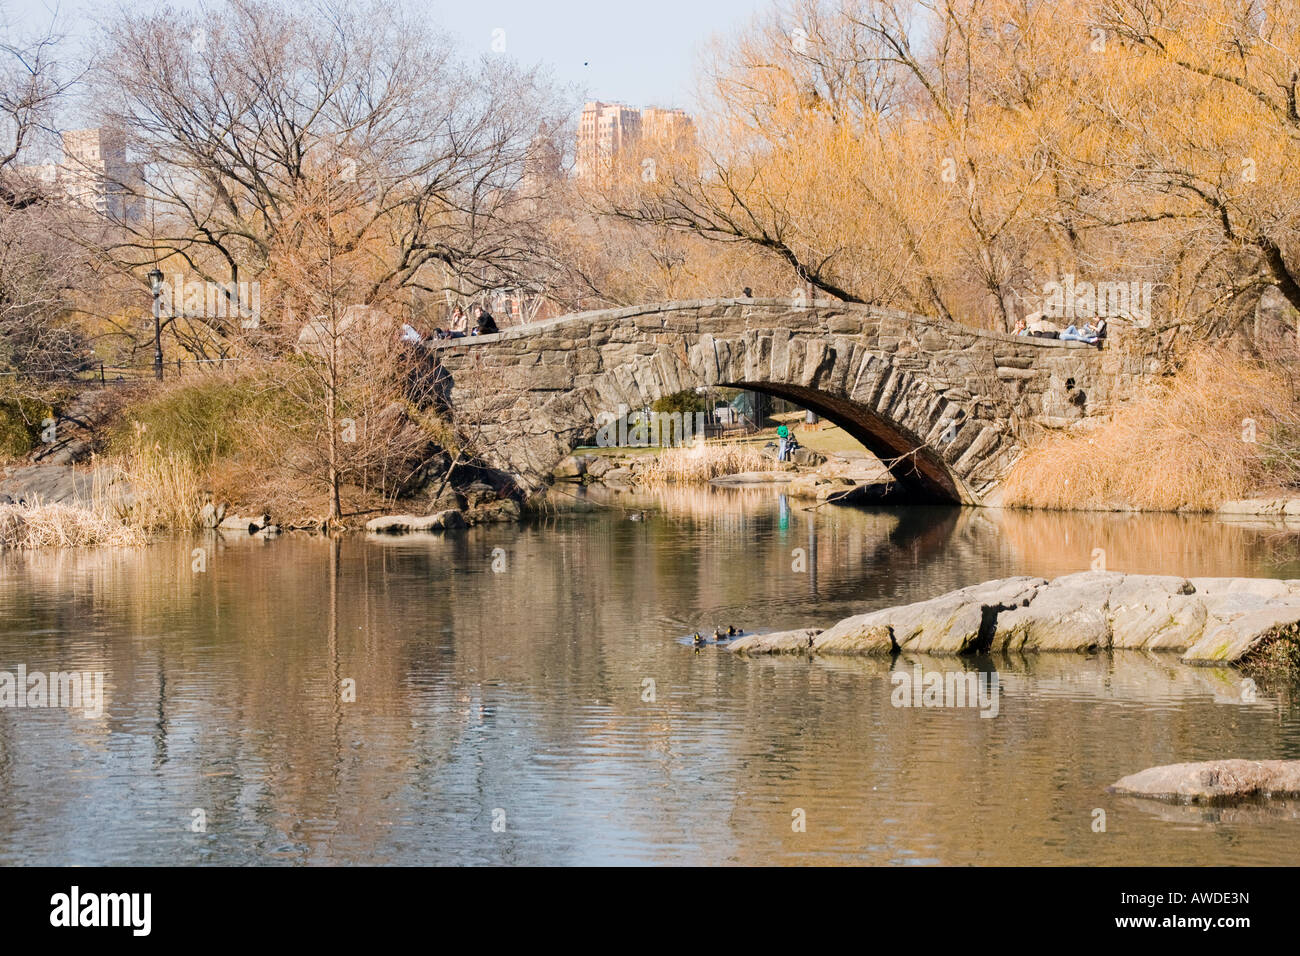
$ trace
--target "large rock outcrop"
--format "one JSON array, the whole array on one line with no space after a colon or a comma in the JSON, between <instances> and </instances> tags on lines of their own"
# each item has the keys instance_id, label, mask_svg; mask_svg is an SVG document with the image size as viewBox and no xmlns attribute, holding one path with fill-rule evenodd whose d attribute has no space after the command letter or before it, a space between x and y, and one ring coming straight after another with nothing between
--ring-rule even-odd
<instances>
[{"instance_id":1,"label":"large rock outcrop","mask_svg":"<svg viewBox=\"0 0 1300 956\"><path fill-rule=\"evenodd\" d=\"M807 651L819 654L888 654L900 651L935 654L1064 650L1131 649L1180 651L1188 664L1244 663L1276 641L1295 641L1300 634L1300 581L1162 576L1096 571L1068 575L1052 580L1021 577L986 582L915 603L847 618L816 635ZM751 653L775 652L781 648L758 641L731 649Z\"/></svg>"}]
</instances>

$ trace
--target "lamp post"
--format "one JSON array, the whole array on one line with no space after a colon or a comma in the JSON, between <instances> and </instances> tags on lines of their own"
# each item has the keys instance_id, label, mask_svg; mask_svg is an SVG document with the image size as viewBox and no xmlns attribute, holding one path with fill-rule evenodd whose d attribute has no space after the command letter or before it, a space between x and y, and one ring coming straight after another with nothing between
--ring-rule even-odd
<instances>
[{"instance_id":1,"label":"lamp post","mask_svg":"<svg viewBox=\"0 0 1300 956\"><path fill-rule=\"evenodd\" d=\"M154 371L157 381L163 381L163 356L161 346L160 297L163 285L164 274L155 266L148 274L153 300L154 336L155 341L154 362Z\"/></svg>"}]
</instances>

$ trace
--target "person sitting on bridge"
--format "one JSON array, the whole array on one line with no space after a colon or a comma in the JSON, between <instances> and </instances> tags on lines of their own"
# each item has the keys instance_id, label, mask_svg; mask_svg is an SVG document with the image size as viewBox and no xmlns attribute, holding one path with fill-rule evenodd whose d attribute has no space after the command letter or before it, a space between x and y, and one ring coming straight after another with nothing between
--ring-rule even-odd
<instances>
[{"instance_id":1,"label":"person sitting on bridge","mask_svg":"<svg viewBox=\"0 0 1300 956\"><path fill-rule=\"evenodd\" d=\"M1104 317L1100 317L1095 324L1089 326L1088 329L1091 333L1093 338L1093 343L1101 348L1108 334L1108 320Z\"/></svg>"},{"instance_id":2,"label":"person sitting on bridge","mask_svg":"<svg viewBox=\"0 0 1300 956\"><path fill-rule=\"evenodd\" d=\"M475 306L476 323L473 335L485 335L498 333L500 331L492 315L486 309L481 306Z\"/></svg>"},{"instance_id":3,"label":"person sitting on bridge","mask_svg":"<svg viewBox=\"0 0 1300 956\"><path fill-rule=\"evenodd\" d=\"M463 309L458 305L454 309L449 321L447 338L453 338L464 337L468 330L468 321Z\"/></svg>"}]
</instances>

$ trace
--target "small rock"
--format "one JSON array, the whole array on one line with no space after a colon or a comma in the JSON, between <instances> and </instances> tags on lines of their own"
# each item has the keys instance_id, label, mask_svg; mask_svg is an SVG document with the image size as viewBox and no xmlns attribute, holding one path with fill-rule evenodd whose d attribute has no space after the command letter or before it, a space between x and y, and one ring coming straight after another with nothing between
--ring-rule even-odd
<instances>
[{"instance_id":1,"label":"small rock","mask_svg":"<svg viewBox=\"0 0 1300 956\"><path fill-rule=\"evenodd\" d=\"M265 514L257 516L248 517L237 515L225 515L216 526L219 530L242 531L251 535L256 534L271 524L270 516Z\"/></svg>"},{"instance_id":2,"label":"small rock","mask_svg":"<svg viewBox=\"0 0 1300 956\"><path fill-rule=\"evenodd\" d=\"M483 482L474 482L464 489L464 494L467 509L475 509L482 505L498 500L499 496L495 489Z\"/></svg>"},{"instance_id":3,"label":"small rock","mask_svg":"<svg viewBox=\"0 0 1300 956\"><path fill-rule=\"evenodd\" d=\"M520 518L522 511L518 503L512 499L503 499L469 509L464 516L464 520L473 525L514 521Z\"/></svg>"},{"instance_id":4,"label":"small rock","mask_svg":"<svg viewBox=\"0 0 1300 956\"><path fill-rule=\"evenodd\" d=\"M561 461L552 472L552 476L558 481L579 481L586 472L586 464L584 459L571 455Z\"/></svg>"},{"instance_id":5,"label":"small rock","mask_svg":"<svg viewBox=\"0 0 1300 956\"><path fill-rule=\"evenodd\" d=\"M467 505L464 496L460 494L448 483L444 483L429 500L428 513L434 513L446 510L461 510Z\"/></svg>"},{"instance_id":6,"label":"small rock","mask_svg":"<svg viewBox=\"0 0 1300 956\"><path fill-rule=\"evenodd\" d=\"M1114 793L1185 803L1220 803L1253 798L1300 797L1300 760L1276 760L1254 761L1239 759L1226 759L1208 762L1175 764L1150 768L1122 778L1107 789Z\"/></svg>"},{"instance_id":7,"label":"small rock","mask_svg":"<svg viewBox=\"0 0 1300 956\"><path fill-rule=\"evenodd\" d=\"M226 504L215 505L211 502L207 502L200 511L199 519L203 528L216 528L220 526L224 519L226 510Z\"/></svg>"},{"instance_id":8,"label":"small rock","mask_svg":"<svg viewBox=\"0 0 1300 956\"><path fill-rule=\"evenodd\" d=\"M826 456L819 453L808 448L801 446L793 450L790 456L791 460L798 464L803 466L816 467L824 464L827 460Z\"/></svg>"},{"instance_id":9,"label":"small rock","mask_svg":"<svg viewBox=\"0 0 1300 956\"><path fill-rule=\"evenodd\" d=\"M837 486L831 489L832 479L816 474L807 474L798 476L789 482L785 489L787 495L794 498L811 499L817 499L823 493L821 489L828 488L827 494L831 490L844 490L845 486Z\"/></svg>"},{"instance_id":10,"label":"small rock","mask_svg":"<svg viewBox=\"0 0 1300 956\"><path fill-rule=\"evenodd\" d=\"M432 515L435 525L445 530L450 530L459 529L467 527L467 523L460 510L448 509Z\"/></svg>"}]
</instances>

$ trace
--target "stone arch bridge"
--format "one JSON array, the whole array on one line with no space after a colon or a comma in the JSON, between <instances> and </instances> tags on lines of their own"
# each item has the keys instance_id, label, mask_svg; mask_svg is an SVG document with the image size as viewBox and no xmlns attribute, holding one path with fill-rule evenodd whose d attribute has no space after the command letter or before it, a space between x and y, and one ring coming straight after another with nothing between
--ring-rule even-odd
<instances>
[{"instance_id":1,"label":"stone arch bridge","mask_svg":"<svg viewBox=\"0 0 1300 956\"><path fill-rule=\"evenodd\" d=\"M486 465L508 473L523 494L539 491L556 465L622 406L634 409L695 386L726 386L758 391L791 401L839 425L887 464L909 499L972 504L996 504L998 486L1036 427L1062 428L1126 397L1143 370L1144 360L1109 343L1106 348L992 332L883 308L817 301L804 306L787 300L726 299L687 301L578 313L481 337L435 342L430 346L450 376L449 399L457 424Z\"/></svg>"}]
</instances>

